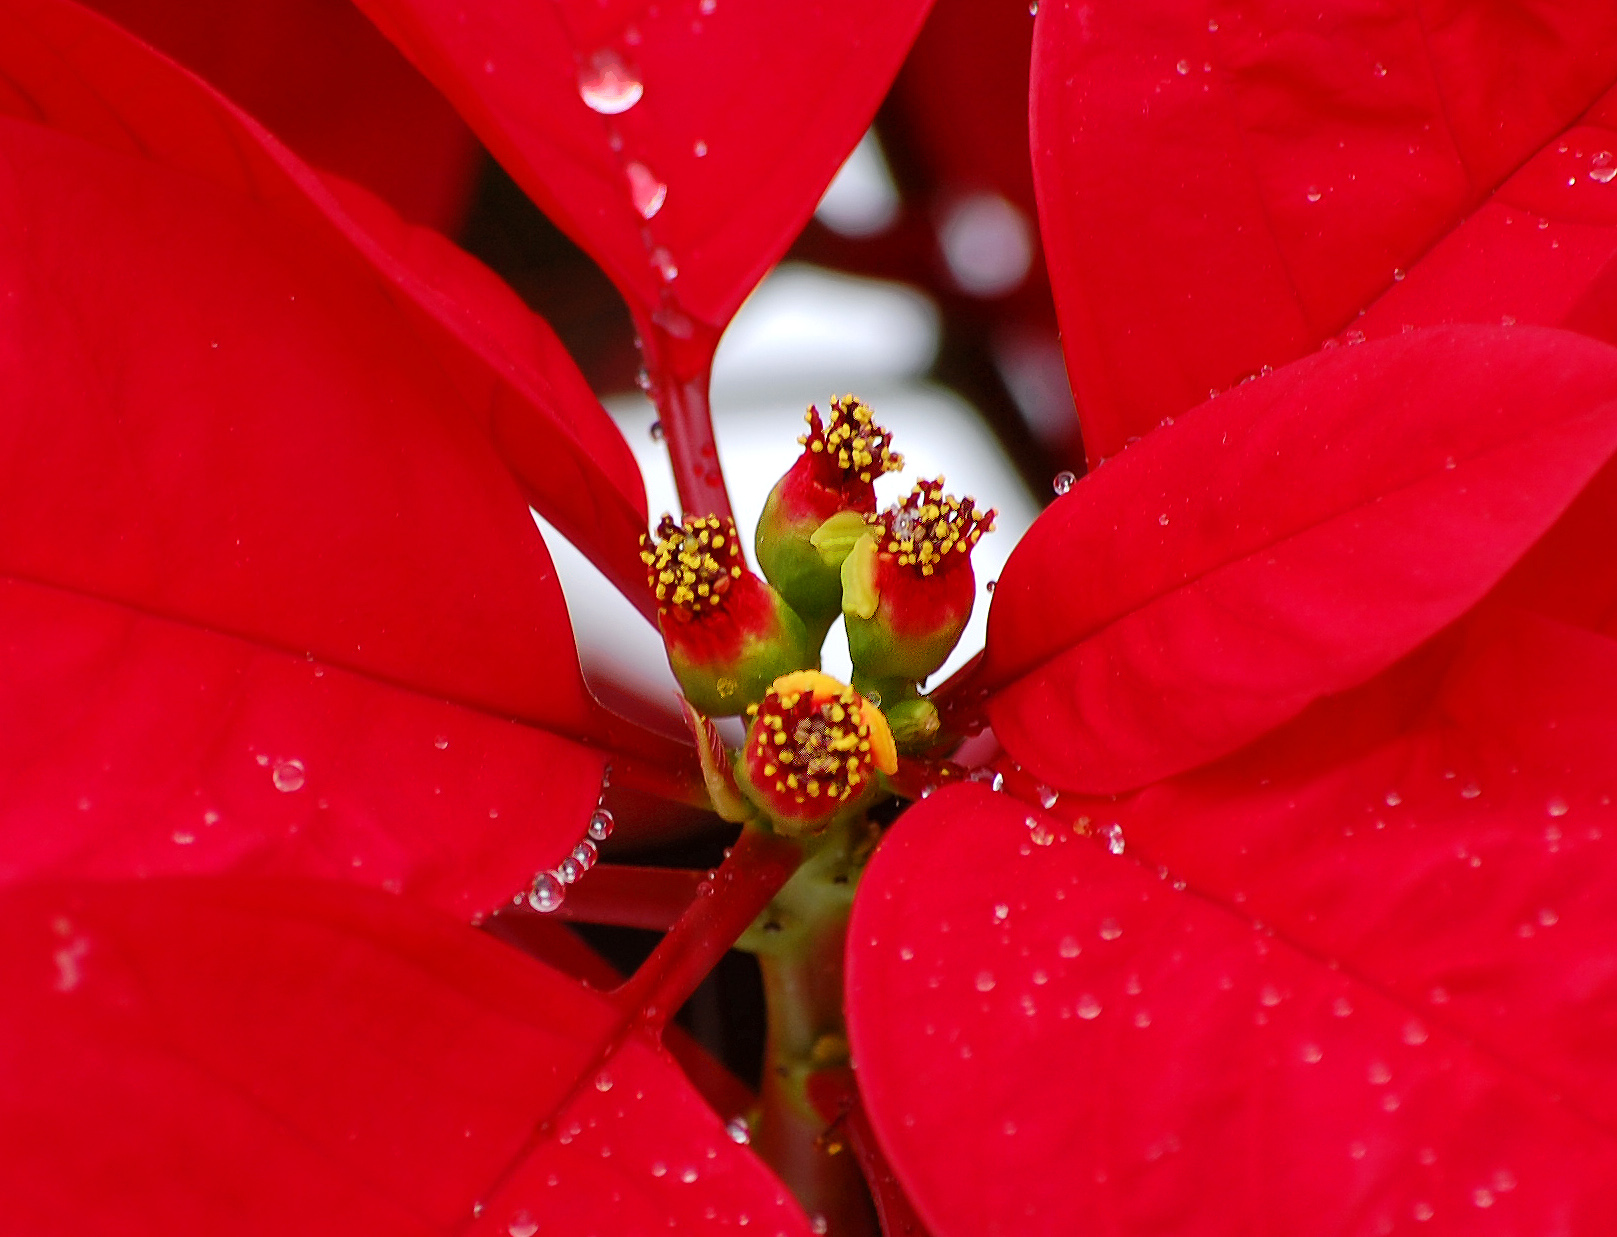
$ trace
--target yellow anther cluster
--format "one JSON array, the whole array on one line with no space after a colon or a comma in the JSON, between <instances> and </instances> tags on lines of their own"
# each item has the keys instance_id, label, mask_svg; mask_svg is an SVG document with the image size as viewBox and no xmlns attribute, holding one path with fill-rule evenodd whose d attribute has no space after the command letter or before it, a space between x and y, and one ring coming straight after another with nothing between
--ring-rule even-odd
<instances>
[{"instance_id":1,"label":"yellow anther cluster","mask_svg":"<svg viewBox=\"0 0 1617 1237\"><path fill-rule=\"evenodd\" d=\"M782 677L761 704L749 706L748 715L756 719L751 731L753 773L776 793L801 805L819 800L829 809L861 793L877 768L891 771L895 767L891 736L878 710L853 689L812 670Z\"/></svg>"},{"instance_id":2,"label":"yellow anther cluster","mask_svg":"<svg viewBox=\"0 0 1617 1237\"><path fill-rule=\"evenodd\" d=\"M653 537L642 534L640 556L647 569L649 581L662 608L694 616L719 605L735 580L746 571L733 519L711 515L704 517L685 516L683 522L676 522L671 515L664 514Z\"/></svg>"},{"instance_id":3,"label":"yellow anther cluster","mask_svg":"<svg viewBox=\"0 0 1617 1237\"><path fill-rule=\"evenodd\" d=\"M868 523L881 531L881 550L895 557L900 565L915 567L924 576L932 575L946 562L948 554L968 555L984 533L993 531L996 510L978 510L969 496L961 500L943 493L943 477L928 481L919 481L903 504L866 518Z\"/></svg>"},{"instance_id":4,"label":"yellow anther cluster","mask_svg":"<svg viewBox=\"0 0 1617 1237\"><path fill-rule=\"evenodd\" d=\"M903 456L890 450L891 433L875 422L872 409L852 394L831 399L829 422L822 426L818 409L812 405L804 416L811 430L797 440L811 452L825 455L845 474L857 476L860 481L869 483L879 474L900 470L903 466Z\"/></svg>"}]
</instances>

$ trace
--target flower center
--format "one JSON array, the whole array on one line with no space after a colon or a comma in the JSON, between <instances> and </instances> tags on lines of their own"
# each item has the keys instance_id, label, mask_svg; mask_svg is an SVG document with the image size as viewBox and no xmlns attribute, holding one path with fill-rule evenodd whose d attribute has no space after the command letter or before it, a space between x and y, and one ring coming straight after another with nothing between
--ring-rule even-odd
<instances>
[{"instance_id":1,"label":"flower center","mask_svg":"<svg viewBox=\"0 0 1617 1237\"><path fill-rule=\"evenodd\" d=\"M653 538L642 534L640 555L661 610L687 620L720 606L733 581L745 572L740 543L732 520L712 515L704 517L685 516L682 522L676 522L671 515L664 515Z\"/></svg>"},{"instance_id":2,"label":"flower center","mask_svg":"<svg viewBox=\"0 0 1617 1237\"><path fill-rule=\"evenodd\" d=\"M797 441L811 452L833 465L844 478L856 477L860 482L871 483L876 475L902 469L903 456L890 451L890 432L875 423L872 408L851 394L831 399L829 421L822 425L817 407L812 406L804 416L811 429Z\"/></svg>"},{"instance_id":3,"label":"flower center","mask_svg":"<svg viewBox=\"0 0 1617 1237\"><path fill-rule=\"evenodd\" d=\"M880 530L880 550L895 558L899 564L917 569L924 576L929 576L948 564L951 551L963 562L984 533L992 531L996 512L991 509L986 513L976 508L971 498L957 499L943 492L943 477L918 483L903 504L866 518L869 525Z\"/></svg>"},{"instance_id":4,"label":"flower center","mask_svg":"<svg viewBox=\"0 0 1617 1237\"><path fill-rule=\"evenodd\" d=\"M829 803L847 800L858 793L873 776L873 769L892 767L892 741L880 713L853 689L817 672L807 671L782 677L762 703L748 709L756 720L752 730L751 767L775 793L803 805L814 799Z\"/></svg>"}]
</instances>

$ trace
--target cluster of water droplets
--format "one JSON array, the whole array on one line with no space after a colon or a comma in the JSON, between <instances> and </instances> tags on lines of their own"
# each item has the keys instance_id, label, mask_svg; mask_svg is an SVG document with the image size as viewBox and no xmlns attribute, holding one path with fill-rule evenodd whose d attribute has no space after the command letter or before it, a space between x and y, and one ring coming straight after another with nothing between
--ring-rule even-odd
<instances>
[{"instance_id":1,"label":"cluster of water droplets","mask_svg":"<svg viewBox=\"0 0 1617 1237\"><path fill-rule=\"evenodd\" d=\"M540 872L533 879L528 890L516 899L519 904L524 901L535 911L548 914L557 910L565 900L567 888L582 879L595 865L599 857L599 845L611 837L615 822L611 812L599 799L583 835L569 853L555 868ZM609 784L609 767L602 783L602 799Z\"/></svg>"}]
</instances>

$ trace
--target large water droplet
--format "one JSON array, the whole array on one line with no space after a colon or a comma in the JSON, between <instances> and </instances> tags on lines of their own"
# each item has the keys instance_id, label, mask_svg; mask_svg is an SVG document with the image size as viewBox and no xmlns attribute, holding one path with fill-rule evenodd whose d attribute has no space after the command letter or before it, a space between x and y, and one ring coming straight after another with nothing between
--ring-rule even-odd
<instances>
[{"instance_id":1,"label":"large water droplet","mask_svg":"<svg viewBox=\"0 0 1617 1237\"><path fill-rule=\"evenodd\" d=\"M597 842L603 842L611 836L615 823L612 813L604 808L597 808L591 817L588 827L588 837Z\"/></svg>"},{"instance_id":2,"label":"large water droplet","mask_svg":"<svg viewBox=\"0 0 1617 1237\"><path fill-rule=\"evenodd\" d=\"M1122 929L1118 922L1115 918L1106 918L1098 925L1098 934L1103 940L1114 941L1122 935Z\"/></svg>"},{"instance_id":3,"label":"large water droplet","mask_svg":"<svg viewBox=\"0 0 1617 1237\"><path fill-rule=\"evenodd\" d=\"M536 911L549 914L561 906L565 896L565 887L559 876L552 872L544 872L535 877L527 896L528 904Z\"/></svg>"},{"instance_id":4,"label":"large water droplet","mask_svg":"<svg viewBox=\"0 0 1617 1237\"><path fill-rule=\"evenodd\" d=\"M1322 192L1316 187L1310 186L1305 194L1306 200L1311 203L1318 203L1322 198Z\"/></svg>"},{"instance_id":5,"label":"large water droplet","mask_svg":"<svg viewBox=\"0 0 1617 1237\"><path fill-rule=\"evenodd\" d=\"M527 1210L522 1210L514 1213L507 1226L508 1237L533 1237L539 1230L538 1224Z\"/></svg>"},{"instance_id":6,"label":"large water droplet","mask_svg":"<svg viewBox=\"0 0 1617 1237\"><path fill-rule=\"evenodd\" d=\"M583 872L588 872L596 863L598 856L598 850L594 843L586 838L577 844L571 854L571 859L579 865Z\"/></svg>"},{"instance_id":7,"label":"large water droplet","mask_svg":"<svg viewBox=\"0 0 1617 1237\"><path fill-rule=\"evenodd\" d=\"M1062 496L1068 493L1076 482L1077 478L1073 472L1068 470L1063 470L1055 475L1052 480L1052 489L1057 496Z\"/></svg>"},{"instance_id":8,"label":"large water droplet","mask_svg":"<svg viewBox=\"0 0 1617 1237\"><path fill-rule=\"evenodd\" d=\"M305 785L306 773L303 763L295 758L276 763L272 772L272 782L277 790L287 793L298 791Z\"/></svg>"},{"instance_id":9,"label":"large water droplet","mask_svg":"<svg viewBox=\"0 0 1617 1237\"><path fill-rule=\"evenodd\" d=\"M579 67L578 84L581 98L590 109L602 115L618 115L632 108L643 97L644 87L638 77L615 51L608 49L595 52Z\"/></svg>"},{"instance_id":10,"label":"large water droplet","mask_svg":"<svg viewBox=\"0 0 1617 1237\"><path fill-rule=\"evenodd\" d=\"M986 993L993 990L996 984L995 976L989 970L983 970L976 975L974 985L977 991Z\"/></svg>"},{"instance_id":11,"label":"large water droplet","mask_svg":"<svg viewBox=\"0 0 1617 1237\"><path fill-rule=\"evenodd\" d=\"M1569 810L1569 806L1565 799L1558 796L1550 799L1547 804L1546 809L1549 816L1556 817L1565 816Z\"/></svg>"},{"instance_id":12,"label":"large water droplet","mask_svg":"<svg viewBox=\"0 0 1617 1237\"><path fill-rule=\"evenodd\" d=\"M659 180L644 164L636 161L627 164L626 173L629 181L632 204L643 219L649 220L655 217L663 207L668 191L667 185Z\"/></svg>"},{"instance_id":13,"label":"large water droplet","mask_svg":"<svg viewBox=\"0 0 1617 1237\"><path fill-rule=\"evenodd\" d=\"M1058 946L1058 953L1064 958L1076 958L1081 953L1081 946L1074 936L1069 935L1062 938Z\"/></svg>"},{"instance_id":14,"label":"large water droplet","mask_svg":"<svg viewBox=\"0 0 1617 1237\"><path fill-rule=\"evenodd\" d=\"M750 1127L745 1118L738 1116L730 1119L726 1124L726 1132L733 1142L742 1145L750 1144Z\"/></svg>"},{"instance_id":15,"label":"large water droplet","mask_svg":"<svg viewBox=\"0 0 1617 1237\"><path fill-rule=\"evenodd\" d=\"M1478 1187L1472 1193L1472 1202L1476 1207L1484 1209L1491 1207L1495 1201L1495 1197L1492 1191L1485 1187Z\"/></svg>"},{"instance_id":16,"label":"large water droplet","mask_svg":"<svg viewBox=\"0 0 1617 1237\"><path fill-rule=\"evenodd\" d=\"M1102 1007L1099 1001L1091 994L1085 993L1079 999L1076 1006L1076 1012L1081 1019L1088 1020L1096 1020L1102 1011Z\"/></svg>"},{"instance_id":17,"label":"large water droplet","mask_svg":"<svg viewBox=\"0 0 1617 1237\"><path fill-rule=\"evenodd\" d=\"M560 863L555 871L561 882L565 885L575 884L584 874L584 868L573 858L569 856Z\"/></svg>"}]
</instances>

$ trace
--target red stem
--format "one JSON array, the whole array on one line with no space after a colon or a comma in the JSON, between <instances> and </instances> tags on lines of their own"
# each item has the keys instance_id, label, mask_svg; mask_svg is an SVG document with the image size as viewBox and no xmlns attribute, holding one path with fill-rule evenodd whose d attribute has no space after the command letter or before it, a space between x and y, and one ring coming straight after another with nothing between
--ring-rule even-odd
<instances>
[{"instance_id":1,"label":"red stem","mask_svg":"<svg viewBox=\"0 0 1617 1237\"><path fill-rule=\"evenodd\" d=\"M884 1237L928 1237L928 1232L886 1160L869 1122L853 1073L849 1071L828 1071L817 1077L812 1099L824 1119L840 1127L846 1135L870 1191Z\"/></svg>"},{"instance_id":2,"label":"red stem","mask_svg":"<svg viewBox=\"0 0 1617 1237\"><path fill-rule=\"evenodd\" d=\"M698 896L698 885L707 877L703 871L602 863L569 889L564 903L547 917L574 922L609 925L663 931L669 930Z\"/></svg>"},{"instance_id":3,"label":"red stem","mask_svg":"<svg viewBox=\"0 0 1617 1237\"><path fill-rule=\"evenodd\" d=\"M655 1034L666 1023L786 882L802 861L802 852L794 843L758 828L748 826L712 879L700 883L697 896L642 966L612 995L625 1016L639 1015L641 1024Z\"/></svg>"},{"instance_id":4,"label":"red stem","mask_svg":"<svg viewBox=\"0 0 1617 1237\"><path fill-rule=\"evenodd\" d=\"M674 331L658 320L662 313L636 321L682 508L687 514L734 517L720 465L711 417L709 390L712 359L719 333L675 310Z\"/></svg>"}]
</instances>

